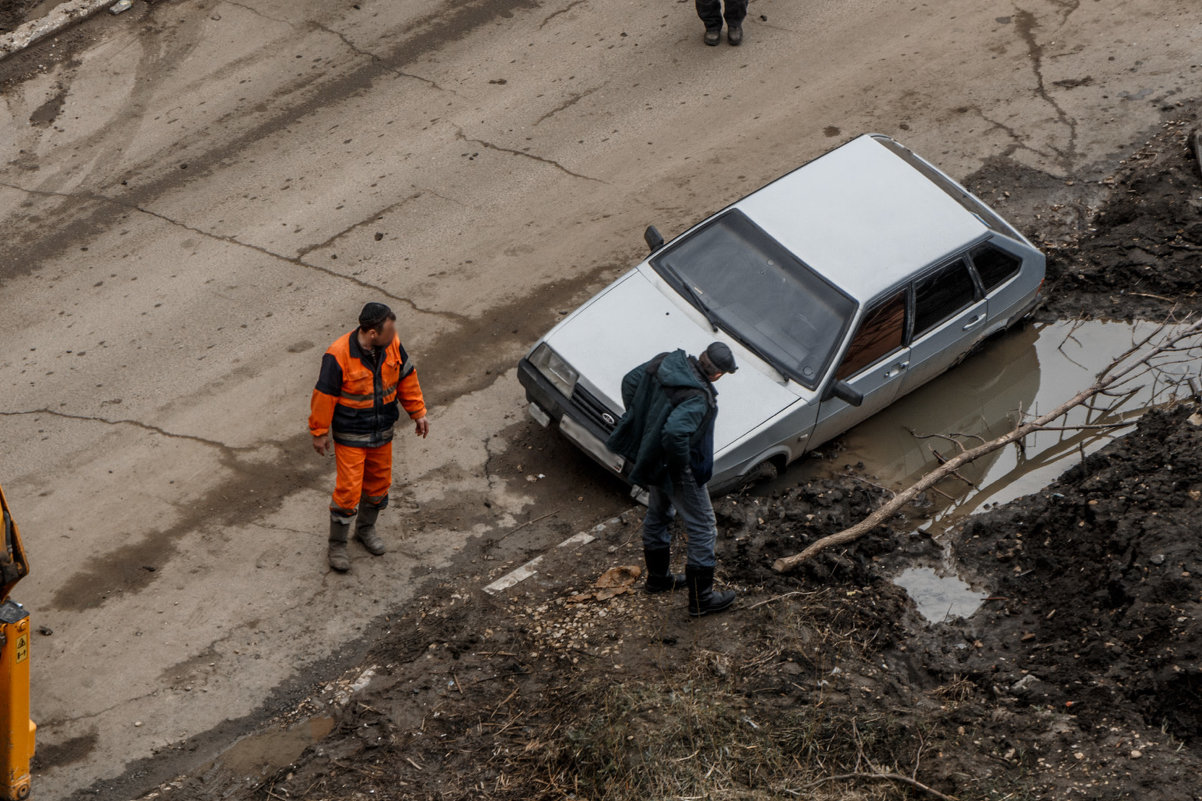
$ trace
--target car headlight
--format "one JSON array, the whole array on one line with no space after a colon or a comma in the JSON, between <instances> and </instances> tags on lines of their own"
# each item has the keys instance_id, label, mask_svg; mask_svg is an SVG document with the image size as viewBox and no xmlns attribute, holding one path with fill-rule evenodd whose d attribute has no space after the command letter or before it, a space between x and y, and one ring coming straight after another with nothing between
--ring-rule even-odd
<instances>
[{"instance_id":1,"label":"car headlight","mask_svg":"<svg viewBox=\"0 0 1202 801\"><path fill-rule=\"evenodd\" d=\"M530 357L531 364L561 392L570 398L579 377L578 371L573 368L546 343L541 343L533 352Z\"/></svg>"}]
</instances>

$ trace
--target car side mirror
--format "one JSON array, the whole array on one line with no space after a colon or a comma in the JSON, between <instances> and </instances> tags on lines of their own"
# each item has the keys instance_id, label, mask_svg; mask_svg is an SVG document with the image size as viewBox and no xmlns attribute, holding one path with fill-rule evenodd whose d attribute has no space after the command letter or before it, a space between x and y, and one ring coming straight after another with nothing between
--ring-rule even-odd
<instances>
[{"instance_id":1,"label":"car side mirror","mask_svg":"<svg viewBox=\"0 0 1202 801\"><path fill-rule=\"evenodd\" d=\"M653 253L662 247L665 241L663 237L654 225L649 225L645 231L644 238L651 252Z\"/></svg>"},{"instance_id":2,"label":"car side mirror","mask_svg":"<svg viewBox=\"0 0 1202 801\"><path fill-rule=\"evenodd\" d=\"M832 397L837 398L853 406L858 407L863 403L863 395L854 389L846 382L837 380L831 386L826 395L827 399Z\"/></svg>"}]
</instances>

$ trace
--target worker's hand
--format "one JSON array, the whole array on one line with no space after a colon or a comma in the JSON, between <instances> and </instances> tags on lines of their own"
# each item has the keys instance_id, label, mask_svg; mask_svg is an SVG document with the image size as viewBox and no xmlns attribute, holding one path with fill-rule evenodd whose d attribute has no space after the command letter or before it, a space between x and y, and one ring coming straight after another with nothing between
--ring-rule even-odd
<instances>
[{"instance_id":1,"label":"worker's hand","mask_svg":"<svg viewBox=\"0 0 1202 801\"><path fill-rule=\"evenodd\" d=\"M429 429L428 417L424 415L422 417L415 419L415 434L420 437L424 438L427 436Z\"/></svg>"},{"instance_id":2,"label":"worker's hand","mask_svg":"<svg viewBox=\"0 0 1202 801\"><path fill-rule=\"evenodd\" d=\"M318 454L323 456L327 455L331 446L329 434L318 436L313 436L313 448Z\"/></svg>"}]
</instances>

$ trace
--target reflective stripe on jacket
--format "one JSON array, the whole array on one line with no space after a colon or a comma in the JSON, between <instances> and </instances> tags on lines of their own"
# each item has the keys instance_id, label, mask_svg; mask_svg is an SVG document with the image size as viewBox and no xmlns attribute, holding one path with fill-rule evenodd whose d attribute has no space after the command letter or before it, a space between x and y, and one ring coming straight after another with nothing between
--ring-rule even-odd
<instances>
[{"instance_id":1,"label":"reflective stripe on jacket","mask_svg":"<svg viewBox=\"0 0 1202 801\"><path fill-rule=\"evenodd\" d=\"M336 340L323 355L320 375L312 395L309 428L313 437L330 433L337 444L366 448L377 447L392 440L394 427L399 417L398 401L413 420L425 416L426 410L415 367L397 338L382 351L378 363L360 347L356 329Z\"/></svg>"}]
</instances>

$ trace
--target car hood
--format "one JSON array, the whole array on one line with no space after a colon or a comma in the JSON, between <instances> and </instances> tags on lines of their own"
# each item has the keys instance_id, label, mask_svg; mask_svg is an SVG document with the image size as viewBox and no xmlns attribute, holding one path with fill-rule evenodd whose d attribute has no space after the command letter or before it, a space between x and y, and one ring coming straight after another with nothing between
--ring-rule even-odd
<instances>
[{"instance_id":1,"label":"car hood","mask_svg":"<svg viewBox=\"0 0 1202 801\"><path fill-rule=\"evenodd\" d=\"M611 284L550 331L543 340L576 369L587 388L616 410L622 410L621 381L629 370L661 353L681 348L695 356L716 339L730 345L740 369L724 377L716 385L720 410L715 427L715 452L720 452L787 407L814 394L794 382L784 380L778 372L723 332L714 332L702 315L644 264Z\"/></svg>"}]
</instances>

